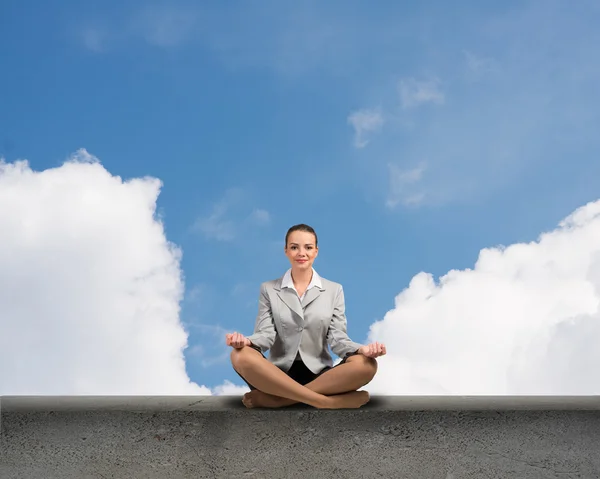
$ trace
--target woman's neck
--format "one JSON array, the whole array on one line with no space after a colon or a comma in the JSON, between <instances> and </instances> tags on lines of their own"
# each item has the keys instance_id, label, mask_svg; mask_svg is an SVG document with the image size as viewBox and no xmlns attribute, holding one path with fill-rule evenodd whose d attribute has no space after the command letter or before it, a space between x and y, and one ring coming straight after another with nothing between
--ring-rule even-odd
<instances>
[{"instance_id":1,"label":"woman's neck","mask_svg":"<svg viewBox=\"0 0 600 479\"><path fill-rule=\"evenodd\" d=\"M295 285L299 285L306 286L309 284L312 279L313 272L312 268L307 270L297 271L292 270L291 274L292 276L292 280Z\"/></svg>"}]
</instances>

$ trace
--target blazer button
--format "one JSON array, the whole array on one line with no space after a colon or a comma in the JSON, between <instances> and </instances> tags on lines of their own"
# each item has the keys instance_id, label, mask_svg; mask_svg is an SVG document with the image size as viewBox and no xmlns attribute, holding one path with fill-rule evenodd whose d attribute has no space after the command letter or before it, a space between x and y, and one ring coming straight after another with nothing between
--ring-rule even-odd
<instances>
[{"instance_id":1,"label":"blazer button","mask_svg":"<svg viewBox=\"0 0 600 479\"><path fill-rule=\"evenodd\" d=\"M297 331L300 332L304 329L302 327L298 327Z\"/></svg>"}]
</instances>

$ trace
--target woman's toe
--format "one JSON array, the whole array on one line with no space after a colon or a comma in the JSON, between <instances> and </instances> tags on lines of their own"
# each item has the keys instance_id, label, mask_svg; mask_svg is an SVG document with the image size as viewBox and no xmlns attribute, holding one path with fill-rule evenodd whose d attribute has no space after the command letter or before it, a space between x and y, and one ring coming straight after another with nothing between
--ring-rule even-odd
<instances>
[{"instance_id":1,"label":"woman's toe","mask_svg":"<svg viewBox=\"0 0 600 479\"><path fill-rule=\"evenodd\" d=\"M245 406L249 408L253 407L252 403L251 394L249 393L245 393L247 394L244 394L242 401Z\"/></svg>"}]
</instances>

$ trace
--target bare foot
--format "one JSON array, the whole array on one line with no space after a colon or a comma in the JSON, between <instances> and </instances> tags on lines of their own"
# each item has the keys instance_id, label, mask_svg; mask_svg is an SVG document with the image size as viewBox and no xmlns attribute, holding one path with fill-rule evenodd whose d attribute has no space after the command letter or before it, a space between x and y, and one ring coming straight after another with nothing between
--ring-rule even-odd
<instances>
[{"instance_id":1,"label":"bare foot","mask_svg":"<svg viewBox=\"0 0 600 479\"><path fill-rule=\"evenodd\" d=\"M368 402L370 398L368 391L352 391L352 392L330 396L327 397L327 400L324 404L323 409L348 409L359 408Z\"/></svg>"},{"instance_id":2,"label":"bare foot","mask_svg":"<svg viewBox=\"0 0 600 479\"><path fill-rule=\"evenodd\" d=\"M265 393L259 390L253 390L249 392L244 394L242 401L244 405L248 408L277 408L282 407L285 403L287 399Z\"/></svg>"}]
</instances>

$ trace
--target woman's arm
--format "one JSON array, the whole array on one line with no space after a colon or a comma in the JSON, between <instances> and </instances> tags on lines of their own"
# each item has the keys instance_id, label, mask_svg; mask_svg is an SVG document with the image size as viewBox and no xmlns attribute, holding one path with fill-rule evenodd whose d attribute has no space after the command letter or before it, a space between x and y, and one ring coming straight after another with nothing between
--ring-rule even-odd
<instances>
[{"instance_id":1,"label":"woman's arm","mask_svg":"<svg viewBox=\"0 0 600 479\"><path fill-rule=\"evenodd\" d=\"M348 354L357 352L363 345L355 342L350 339L347 333L347 320L345 314L345 301L343 289L340 285L340 287L334 303L334 309L327 336L327 342L333 351L338 357L343 358Z\"/></svg>"},{"instance_id":2,"label":"woman's arm","mask_svg":"<svg viewBox=\"0 0 600 479\"><path fill-rule=\"evenodd\" d=\"M254 333L246 338L254 345L260 347L263 352L267 351L273 344L275 340L276 334L270 301L266 292L266 287L263 283L260 288L258 314L255 322Z\"/></svg>"}]
</instances>

